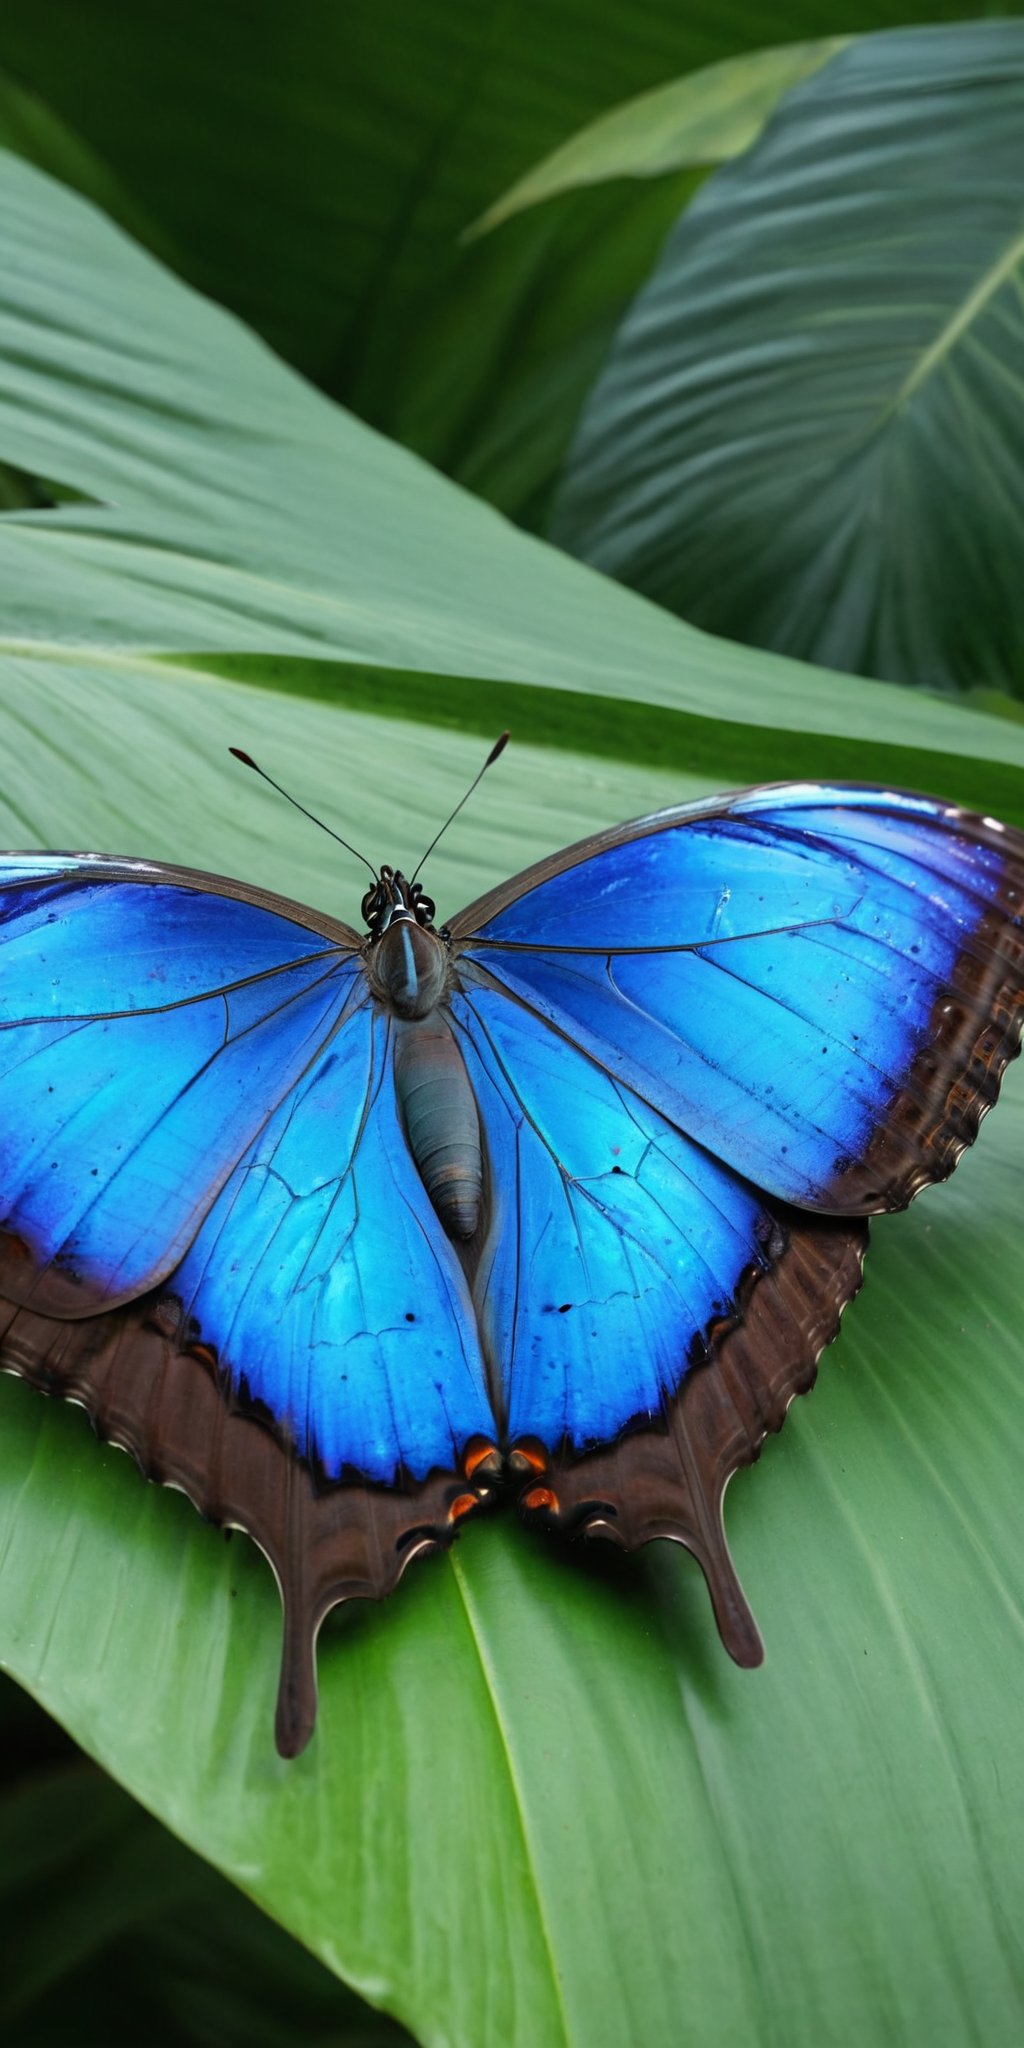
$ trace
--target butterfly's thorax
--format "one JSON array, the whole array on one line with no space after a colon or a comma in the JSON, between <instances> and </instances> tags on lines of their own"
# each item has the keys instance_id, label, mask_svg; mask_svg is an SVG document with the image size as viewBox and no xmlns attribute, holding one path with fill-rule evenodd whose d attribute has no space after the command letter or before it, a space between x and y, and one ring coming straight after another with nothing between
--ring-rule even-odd
<instances>
[{"instance_id":1,"label":"butterfly's thorax","mask_svg":"<svg viewBox=\"0 0 1024 2048\"><path fill-rule=\"evenodd\" d=\"M447 989L449 974L447 947L437 933L422 927L411 918L403 917L392 922L379 939L372 944L368 962L371 986L375 995L398 1017L413 1019L428 1017L443 999Z\"/></svg>"},{"instance_id":2,"label":"butterfly's thorax","mask_svg":"<svg viewBox=\"0 0 1024 2048\"><path fill-rule=\"evenodd\" d=\"M453 978L447 939L433 929L434 905L400 875L384 867L378 885L365 899L364 912L371 926L365 957L372 995L392 1016L396 1091L406 1137L425 1188L448 1236L465 1242L475 1234L479 1218L483 1175L479 1113L463 1057L444 1003Z\"/></svg>"},{"instance_id":3,"label":"butterfly's thorax","mask_svg":"<svg viewBox=\"0 0 1024 2048\"><path fill-rule=\"evenodd\" d=\"M426 1018L443 1000L450 981L448 941L433 928L434 905L416 882L408 883L401 873L385 865L374 888L363 897L363 915L369 927L364 954L371 991L397 1018Z\"/></svg>"}]
</instances>

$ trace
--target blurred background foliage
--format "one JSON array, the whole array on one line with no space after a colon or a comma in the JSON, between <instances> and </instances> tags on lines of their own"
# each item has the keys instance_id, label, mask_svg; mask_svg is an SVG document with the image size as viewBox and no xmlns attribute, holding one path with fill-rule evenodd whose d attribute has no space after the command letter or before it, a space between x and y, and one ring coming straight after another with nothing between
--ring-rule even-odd
<instances>
[{"instance_id":1,"label":"blurred background foliage","mask_svg":"<svg viewBox=\"0 0 1024 2048\"><path fill-rule=\"evenodd\" d=\"M201 861L255 873L278 817L192 773L186 741L220 748L236 714L295 760L329 758L330 710L344 726L370 835L465 771L428 728L488 735L508 721L535 747L474 833L466 893L543 842L702 786L791 773L891 776L1024 819L1024 213L1024 27L1011 8L722 0L521 0L471 9L448 0L120 5L111 0L7 0L0 26L0 146L79 194L176 275L236 315L321 392L513 520L646 595L645 606L509 533L267 364L245 339L37 186L8 182L0 417L4 646L22 678L4 742L29 769L5 793L6 833L25 844L53 836L54 805L80 840L188 858L173 821L194 805ZM208 1862L193 1855L9 1684L1 1695L0 1833L8 1947L0 2020L14 2048L147 2034L171 2046L411 2040L338 1982L346 1974L431 2042L608 2041L729 2041L912 2040L916 2010L935 2041L1014 2039L1006 1804L1015 1670L999 1631L1020 1621L1009 1551L1021 1342L1013 1321L1013 1145L992 1153L1011 1207L990 1230L957 1187L948 1222L880 1255L859 1321L860 1392L838 1379L735 1515L764 1576L779 1649L761 1709L678 1651L704 1641L687 1584L656 1562L623 1584L479 1545L444 1590L424 1591L330 1675L338 1724L384 1728L401 1671L422 1711L424 1784L450 1707L431 1658L441 1616L472 1614L477 1647L450 1647L454 1676L501 1702L510 1779L487 1805L488 1745L460 1759L480 1807L463 1812L454 1765L446 1812L490 1833L467 1860L457 1940L441 1903L460 1874L428 1792L415 1809L405 1782L422 1728L384 1734L387 1787L359 1806L341 1756L293 1795L231 1775L215 1723L226 1698L258 1755L265 1716L212 1685L206 1613L221 1560L191 1537L190 1639L169 1651L165 1724L145 1731L123 1669L86 1672L67 1612L103 1613L102 1529L122 1482L75 1476L87 1527L74 1595L53 1593L52 1643L27 1639L16 1587L0 1625L12 1669ZM304 1874L334 1869L324 1845L406 1826L375 1899L342 1935ZM531 1705L507 1688L516 1623L487 1613L502 1574L548 1656ZM24 1390L9 1388L8 1550L46 1514L19 1465ZM882 1390L892 1328L912 1357L915 1301L937 1330L895 1417ZM1007 1406L978 1414L969 1326L984 1294ZM614 1740L618 1785L590 1766L583 1866L574 1860L573 1759ZM873 1441L880 1403L897 1441L916 1400L916 1435L889 1472ZM604 1913L617 1990L604 1992L581 1926ZM570 1649L592 1674L567 1751L554 1739L575 1679ZM271 881L313 895L315 852L285 851ZM44 1425L48 1473L78 1469L65 1417ZM166 1758L177 1682L177 1768L191 1741L201 1761L180 1798ZM471 1895L489 1848L508 1871L507 1898ZM421 1835L437 1858L437 1892L401 1867ZM372 768L391 729L398 769L375 811ZM152 1542L154 1588L177 1542L162 1505ZM594 1647L606 1636L629 1654L618 1694ZM818 1451L845 1458L851 1492L832 1500ZM36 1608L63 1570L57 1544L39 1555ZM824 665L832 677L748 655L739 642ZM645 1840L627 1843L622 1814L636 1797ZM719 1931L739 1899L740 1959ZM210 1864L262 1898L277 1926Z\"/></svg>"},{"instance_id":2,"label":"blurred background foliage","mask_svg":"<svg viewBox=\"0 0 1024 2048\"><path fill-rule=\"evenodd\" d=\"M0 2026L12 2048L44 2048L137 2039L144 2013L146 2040L160 2048L292 2048L298 2037L315 2048L402 2048L412 2037L361 2001L214 1870L188 1850L81 1753L53 1720L8 1679L0 1678L0 1888L5 1924Z\"/></svg>"},{"instance_id":3,"label":"blurred background foliage","mask_svg":"<svg viewBox=\"0 0 1024 2048\"><path fill-rule=\"evenodd\" d=\"M595 29L582 0L535 0L471 10L447 0L385 0L374 8L301 0L286 10L234 0L125 10L110 0L8 0L0 43L0 139L93 198L188 280L230 307L323 390L514 517L711 629L851 672L1005 699L1021 695L1024 600L1015 570L1024 524L1020 406L1024 55L1014 9L805 0L803 5L611 4ZM805 349L828 335L809 386ZM969 16L949 33L912 30Z\"/></svg>"}]
</instances>

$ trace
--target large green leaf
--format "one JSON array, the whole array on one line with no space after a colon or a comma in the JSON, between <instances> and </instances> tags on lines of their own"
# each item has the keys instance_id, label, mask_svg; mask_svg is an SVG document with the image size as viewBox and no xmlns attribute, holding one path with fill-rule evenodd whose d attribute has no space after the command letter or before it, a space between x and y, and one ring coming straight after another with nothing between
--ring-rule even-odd
<instances>
[{"instance_id":1,"label":"large green leaf","mask_svg":"<svg viewBox=\"0 0 1024 2048\"><path fill-rule=\"evenodd\" d=\"M1014 1514L1021 1394L1019 1101L1010 1097L951 1187L880 1230L868 1287L816 1393L730 1500L730 1533L769 1642L769 1664L753 1677L727 1665L695 1570L681 1554L585 1564L506 1522L471 1531L451 1559L418 1570L386 1609L339 1617L322 1638L322 1721L307 1753L285 1766L270 1739L279 1621L271 1576L249 1545L207 1529L182 1498L143 1486L127 1461L94 1445L82 1417L11 1381L0 1386L0 1659L140 1800L364 1993L433 2044L569 2044L904 2041L918 2024L938 2041L1011 2039L1015 2015L1008 1932L1020 1903L1010 1826L1020 1767L1007 1739L1020 1685ZM0 162L0 459L73 485L99 502L0 517L0 842L94 845L238 872L353 916L361 883L353 865L225 757L239 741L373 856L415 859L481 760L477 730L510 701L536 707L537 743L516 745L431 861L430 884L446 910L526 859L605 821L775 766L846 763L1019 804L1024 733L877 685L853 695L813 672L714 643L531 541L341 415L49 181ZM667 732L668 765L651 762L654 721ZM696 772L679 769L691 734Z\"/></svg>"},{"instance_id":2,"label":"large green leaf","mask_svg":"<svg viewBox=\"0 0 1024 2048\"><path fill-rule=\"evenodd\" d=\"M226 302L333 393L387 425L422 324L446 296L448 270L460 233L522 173L603 109L701 65L765 44L993 10L981 0L849 0L837 13L836 0L687 0L606 0L598 25L584 0L509 0L501 6L467 7L462 0L377 0L374 6L340 7L330 0L228 0L178 0L173 8L129 7L112 0L6 0L0 32L0 60L105 162L176 250L186 276Z\"/></svg>"},{"instance_id":3,"label":"large green leaf","mask_svg":"<svg viewBox=\"0 0 1024 2048\"><path fill-rule=\"evenodd\" d=\"M754 150L710 179L674 233L622 326L581 419L552 523L552 533L572 550L698 623L803 657L904 682L1024 690L1024 592L1018 568L1024 537L1024 23L898 32L851 45L785 99Z\"/></svg>"},{"instance_id":4,"label":"large green leaf","mask_svg":"<svg viewBox=\"0 0 1024 2048\"><path fill-rule=\"evenodd\" d=\"M332 1626L321 1643L323 1706L317 1738L295 1766L276 1759L270 1735L279 1622L270 1573L241 1538L228 1546L180 1499L143 1486L126 1460L96 1447L82 1418L11 1382L0 1385L0 1640L4 1661L135 1794L355 1983L432 2042L711 2043L773 2038L801 2044L1013 2038L1010 1930L1021 1906L1015 1811L1023 1768L1015 1735L1021 1677L1019 1472L1022 1390L1019 1277L1022 1112L1016 1088L951 1186L878 1228L867 1285L816 1391L730 1498L730 1534L769 1644L762 1674L736 1672L720 1651L696 1568L676 1552L601 1569L501 1523L469 1532L450 1561L420 1568L386 1608ZM25 672L7 677L0 745L19 773L3 797L2 837L106 844L238 870L349 912L361 885L352 866L223 759L237 735L373 850L417 848L480 758L476 741L200 677ZM595 822L694 789L693 780L520 747L439 852L434 880L446 908L520 860Z\"/></svg>"}]
</instances>

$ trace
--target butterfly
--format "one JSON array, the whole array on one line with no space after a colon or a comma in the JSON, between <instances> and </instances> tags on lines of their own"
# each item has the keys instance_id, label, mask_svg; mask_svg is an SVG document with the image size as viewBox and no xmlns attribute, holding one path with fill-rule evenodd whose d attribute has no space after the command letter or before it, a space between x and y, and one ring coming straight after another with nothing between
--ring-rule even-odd
<instances>
[{"instance_id":1,"label":"butterfly","mask_svg":"<svg viewBox=\"0 0 1024 2048\"><path fill-rule=\"evenodd\" d=\"M1019 1046L1024 1005L1024 835L929 797L865 786L771 785L665 811L594 835L488 892L440 928L421 882L372 866L359 929L251 885L159 863L79 853L15 853L0 859L0 1366L86 1407L99 1434L130 1449L146 1476L181 1487L208 1518L247 1530L272 1563L283 1596L284 1646L275 1735L282 1755L298 1754L316 1721L316 1634L329 1609L352 1596L385 1596L414 1558L436 1550L497 1493L514 1491L527 1518L634 1547L661 1536L682 1542L703 1567L723 1645L742 1666L760 1662L762 1643L727 1551L723 1491L811 1381L861 1276L869 1214L897 1209L956 1166Z\"/></svg>"}]
</instances>

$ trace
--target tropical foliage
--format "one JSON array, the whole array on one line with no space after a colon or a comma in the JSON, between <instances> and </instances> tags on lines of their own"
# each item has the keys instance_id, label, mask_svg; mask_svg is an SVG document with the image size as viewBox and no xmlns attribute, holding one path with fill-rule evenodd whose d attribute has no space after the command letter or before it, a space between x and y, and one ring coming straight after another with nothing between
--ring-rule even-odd
<instances>
[{"instance_id":1,"label":"tropical foliage","mask_svg":"<svg viewBox=\"0 0 1024 2048\"><path fill-rule=\"evenodd\" d=\"M962 701L833 674L738 642L750 618L718 616L719 640L523 532L397 443L402 438L534 525L579 503L588 423L633 342L632 294L657 289L710 210L738 209L729 236L760 217L739 183L792 147L801 218L819 174L803 149L808 98L874 65L894 156L907 144L879 41L747 62L752 48L888 26L886 6L752 10L614 6L596 24L569 0L498 13L391 0L346 27L329 6L179 8L165 43L143 10L10 0L0 41L0 463L1 841L135 852L239 874L353 916L358 873L226 756L238 742L372 855L415 859L505 723L517 742L431 864L431 890L448 910L530 858L602 823L720 786L779 776L848 774L930 788L1024 822L1024 730ZM271 1747L278 1599L262 1560L92 1442L84 1419L8 1379L0 1383L0 1661L81 1745L81 1761L5 1695L5 1733L33 1765L0 1789L15 1955L1 2009L20 2043L81 2037L85 2004L114 2037L133 1997L157 2005L167 2043L386 2042L403 2036L337 1980L430 2044L814 2043L1008 2041L1015 2036L1021 1569L1018 1501L1024 1355L1019 1308L1022 1089L1014 1085L951 1186L878 1227L866 1284L814 1393L729 1497L729 1532L770 1653L755 1676L725 1662L694 1566L674 1553L582 1561L502 1520L471 1530L447 1560L419 1568L385 1609L335 1618L321 1641L322 1723L308 1753L286 1766ZM1008 624L965 565L914 593L905 644L937 646L960 683L1008 686ZM656 174L586 183L574 135L604 110L713 62L712 86L672 92L667 165L650 118L624 122ZM940 107L922 82L922 185L936 176L930 138L972 118L986 38L1018 33L1001 24L961 30L964 87ZM985 544L1011 548L1013 493L992 464L955 485L983 499ZM783 590L786 495L749 559ZM950 460L929 411L914 430L922 465ZM960 196L952 270L962 282L976 232ZM1013 444L1013 370L993 374ZM246 317L315 387L190 281ZM778 400L778 445L793 448L793 423ZM816 516L843 521L833 484ZM279 1924L264 1934L242 1892ZM749 228L768 279L774 251Z\"/></svg>"},{"instance_id":2,"label":"tropical foliage","mask_svg":"<svg viewBox=\"0 0 1024 2048\"><path fill-rule=\"evenodd\" d=\"M698 623L842 669L933 687L1024 692L1024 594L1018 569L1024 526L1024 22L899 32L851 42L789 94L757 144L709 182L679 222L617 332L579 424L551 524L553 537Z\"/></svg>"}]
</instances>

